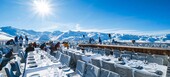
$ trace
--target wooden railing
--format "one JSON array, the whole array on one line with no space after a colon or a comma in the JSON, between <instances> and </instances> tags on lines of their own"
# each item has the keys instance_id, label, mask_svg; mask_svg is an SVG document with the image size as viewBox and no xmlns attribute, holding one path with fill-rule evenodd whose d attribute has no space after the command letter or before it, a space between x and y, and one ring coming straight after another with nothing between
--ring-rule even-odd
<instances>
[{"instance_id":1,"label":"wooden railing","mask_svg":"<svg viewBox=\"0 0 170 77\"><path fill-rule=\"evenodd\" d=\"M79 47L83 48L86 47L100 48L113 49L111 50L116 49L117 49L121 51L125 50L135 52L145 53L152 54L165 55L169 55L170 57L170 49L160 48L145 47L140 47L130 46L126 46L112 45L104 45L90 44L79 44Z\"/></svg>"}]
</instances>

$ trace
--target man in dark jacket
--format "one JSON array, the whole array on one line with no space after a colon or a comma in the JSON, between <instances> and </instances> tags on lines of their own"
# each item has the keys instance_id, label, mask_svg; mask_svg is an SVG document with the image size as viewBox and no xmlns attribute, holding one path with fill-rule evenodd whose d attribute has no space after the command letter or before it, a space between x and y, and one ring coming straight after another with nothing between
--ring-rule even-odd
<instances>
[{"instance_id":1,"label":"man in dark jacket","mask_svg":"<svg viewBox=\"0 0 170 77\"><path fill-rule=\"evenodd\" d=\"M25 56L26 59L28 52L34 51L34 46L33 48L32 44L28 44L30 45L26 48L25 53L26 51Z\"/></svg>"}]
</instances>

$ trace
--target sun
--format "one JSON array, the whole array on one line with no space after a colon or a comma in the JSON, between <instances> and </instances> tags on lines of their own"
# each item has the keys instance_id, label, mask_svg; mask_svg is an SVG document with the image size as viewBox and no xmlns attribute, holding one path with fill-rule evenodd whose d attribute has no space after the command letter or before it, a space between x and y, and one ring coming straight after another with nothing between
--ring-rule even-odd
<instances>
[{"instance_id":1,"label":"sun","mask_svg":"<svg viewBox=\"0 0 170 77\"><path fill-rule=\"evenodd\" d=\"M32 7L34 12L40 16L43 17L47 16L51 14L52 14L52 3L51 5L50 0L33 0L32 2L32 6L34 7Z\"/></svg>"}]
</instances>

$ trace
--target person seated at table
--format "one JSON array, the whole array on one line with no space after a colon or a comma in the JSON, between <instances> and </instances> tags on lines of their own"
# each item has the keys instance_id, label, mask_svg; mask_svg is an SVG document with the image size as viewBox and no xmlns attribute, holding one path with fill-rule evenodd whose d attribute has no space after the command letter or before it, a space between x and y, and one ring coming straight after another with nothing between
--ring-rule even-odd
<instances>
[{"instance_id":1,"label":"person seated at table","mask_svg":"<svg viewBox=\"0 0 170 77\"><path fill-rule=\"evenodd\" d=\"M37 47L37 43L35 42L32 44L35 49Z\"/></svg>"},{"instance_id":2,"label":"person seated at table","mask_svg":"<svg viewBox=\"0 0 170 77\"><path fill-rule=\"evenodd\" d=\"M26 48L25 53L25 59L27 56L28 52L34 51L34 48L32 44L30 43L28 47Z\"/></svg>"},{"instance_id":3,"label":"person seated at table","mask_svg":"<svg viewBox=\"0 0 170 77\"><path fill-rule=\"evenodd\" d=\"M0 51L0 69L1 71L3 67L6 66L7 63L13 58L11 52L11 51L4 56L3 57L3 53L4 52Z\"/></svg>"},{"instance_id":4,"label":"person seated at table","mask_svg":"<svg viewBox=\"0 0 170 77\"><path fill-rule=\"evenodd\" d=\"M65 48L69 49L69 43L67 42L63 42L63 44Z\"/></svg>"},{"instance_id":5,"label":"person seated at table","mask_svg":"<svg viewBox=\"0 0 170 77\"><path fill-rule=\"evenodd\" d=\"M6 44L7 45L14 45L15 43L13 39L11 39L7 41Z\"/></svg>"},{"instance_id":6,"label":"person seated at table","mask_svg":"<svg viewBox=\"0 0 170 77\"><path fill-rule=\"evenodd\" d=\"M60 42L58 42L55 46L55 50L58 50L60 47Z\"/></svg>"},{"instance_id":7,"label":"person seated at table","mask_svg":"<svg viewBox=\"0 0 170 77\"><path fill-rule=\"evenodd\" d=\"M40 49L44 50L46 46L46 44L44 43L40 45Z\"/></svg>"}]
</instances>

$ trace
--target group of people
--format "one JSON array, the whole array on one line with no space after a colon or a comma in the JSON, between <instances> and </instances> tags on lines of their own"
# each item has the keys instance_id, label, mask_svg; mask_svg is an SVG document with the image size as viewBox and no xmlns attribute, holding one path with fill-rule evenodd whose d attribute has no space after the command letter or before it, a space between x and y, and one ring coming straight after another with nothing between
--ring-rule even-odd
<instances>
[{"instance_id":1,"label":"group of people","mask_svg":"<svg viewBox=\"0 0 170 77\"><path fill-rule=\"evenodd\" d=\"M10 60L14 58L13 53L13 49L11 47L5 46L4 47L0 47L0 69L1 71L3 67L6 66L6 65Z\"/></svg>"},{"instance_id":2,"label":"group of people","mask_svg":"<svg viewBox=\"0 0 170 77\"><path fill-rule=\"evenodd\" d=\"M24 40L23 36L15 36L14 40L16 45L23 46ZM27 36L25 36L25 45L28 45L28 42L29 40Z\"/></svg>"},{"instance_id":3,"label":"group of people","mask_svg":"<svg viewBox=\"0 0 170 77\"><path fill-rule=\"evenodd\" d=\"M6 45L18 45L22 47L24 43L24 39L23 36L15 36L14 39L11 39L6 42ZM25 46L29 45L28 44L29 39L27 38L29 37L25 36Z\"/></svg>"},{"instance_id":4,"label":"group of people","mask_svg":"<svg viewBox=\"0 0 170 77\"><path fill-rule=\"evenodd\" d=\"M95 42L96 41L92 38L89 38L89 44L94 44ZM102 40L100 36L98 39L99 44L102 44Z\"/></svg>"}]
</instances>

